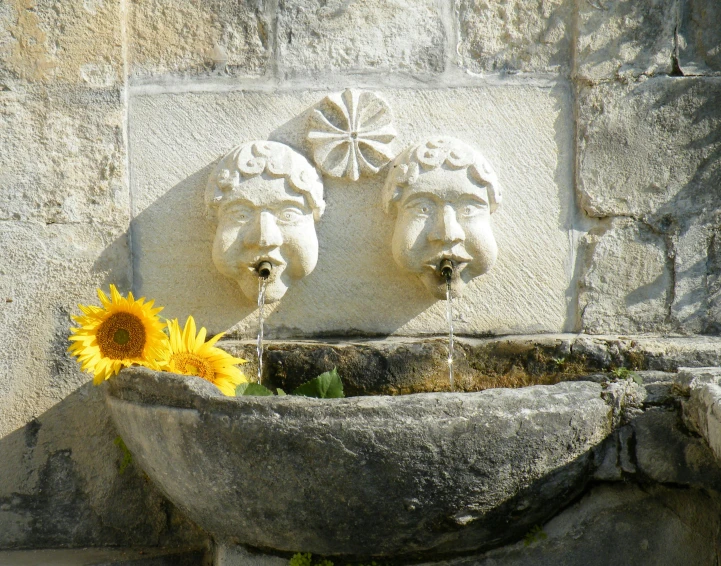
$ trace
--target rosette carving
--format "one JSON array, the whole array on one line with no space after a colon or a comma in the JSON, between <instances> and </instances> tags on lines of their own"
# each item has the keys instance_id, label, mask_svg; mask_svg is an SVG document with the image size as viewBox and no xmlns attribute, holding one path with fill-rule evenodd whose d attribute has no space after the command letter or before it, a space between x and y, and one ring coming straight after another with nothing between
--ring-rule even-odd
<instances>
[{"instance_id":1,"label":"rosette carving","mask_svg":"<svg viewBox=\"0 0 721 566\"><path fill-rule=\"evenodd\" d=\"M327 96L314 111L311 118L308 140L312 148L314 162L323 173L333 177L346 177L356 182L361 175L374 175L395 156L390 146L397 133L392 123L392 115L389 105L379 96L372 92L353 89L347 89L342 93L335 93Z\"/></svg>"}]
</instances>

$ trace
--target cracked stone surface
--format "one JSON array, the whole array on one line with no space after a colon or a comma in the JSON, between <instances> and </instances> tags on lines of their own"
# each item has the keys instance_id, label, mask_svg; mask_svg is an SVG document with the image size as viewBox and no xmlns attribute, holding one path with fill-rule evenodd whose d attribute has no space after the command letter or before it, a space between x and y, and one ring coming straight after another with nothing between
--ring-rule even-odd
<instances>
[{"instance_id":1,"label":"cracked stone surface","mask_svg":"<svg viewBox=\"0 0 721 566\"><path fill-rule=\"evenodd\" d=\"M331 400L296 397L223 397L213 385L200 379L130 367L108 383L109 405L120 433L144 470L160 485L165 493L210 533L256 546L289 551L300 549L316 553L388 556L456 552L498 545L522 534L580 493L593 463L592 451L611 431L611 407L601 399L601 385L585 382L460 394L423 394L393 397L359 397Z\"/></svg>"},{"instance_id":2,"label":"cracked stone surface","mask_svg":"<svg viewBox=\"0 0 721 566\"><path fill-rule=\"evenodd\" d=\"M512 0L508 2L496 2L485 0L460 0L455 3L458 13L460 34L458 49L461 65L475 73L502 72L568 72L570 68L573 4L572 0L555 0L539 2L531 2L523 0Z\"/></svg>"},{"instance_id":3,"label":"cracked stone surface","mask_svg":"<svg viewBox=\"0 0 721 566\"><path fill-rule=\"evenodd\" d=\"M715 0L687 0L683 3L681 24L679 30L679 64L683 73L687 75L721 75L721 69L721 9L721 5Z\"/></svg>"},{"instance_id":4,"label":"cracked stone surface","mask_svg":"<svg viewBox=\"0 0 721 566\"><path fill-rule=\"evenodd\" d=\"M669 74L672 70L672 57L675 45L674 32L679 20L679 0L580 0L576 3L578 7L578 30L576 42L577 57L576 76L587 81L597 81L622 77L626 78L646 74Z\"/></svg>"},{"instance_id":5,"label":"cracked stone surface","mask_svg":"<svg viewBox=\"0 0 721 566\"><path fill-rule=\"evenodd\" d=\"M418 0L410 4L400 0L365 0L361 2L350 2L343 0L281 0L278 5L278 59L281 70L291 76L305 76L309 73L343 70L353 72L366 71L395 71L426 74L443 72L445 66L445 35L440 4L431 0Z\"/></svg>"},{"instance_id":6,"label":"cracked stone surface","mask_svg":"<svg viewBox=\"0 0 721 566\"><path fill-rule=\"evenodd\" d=\"M580 282L579 301L583 328L587 332L598 334L614 329L627 332L658 332L666 329L673 279L668 260L665 239L643 224L630 219L614 219L589 232L585 239L583 276Z\"/></svg>"},{"instance_id":7,"label":"cracked stone surface","mask_svg":"<svg viewBox=\"0 0 721 566\"><path fill-rule=\"evenodd\" d=\"M270 36L270 16L261 0L242 2L231 0L217 0L198 2L187 0L146 0L129 2L129 39L128 43L130 74L134 79L147 81L156 76L258 76L264 73L268 64Z\"/></svg>"}]
</instances>

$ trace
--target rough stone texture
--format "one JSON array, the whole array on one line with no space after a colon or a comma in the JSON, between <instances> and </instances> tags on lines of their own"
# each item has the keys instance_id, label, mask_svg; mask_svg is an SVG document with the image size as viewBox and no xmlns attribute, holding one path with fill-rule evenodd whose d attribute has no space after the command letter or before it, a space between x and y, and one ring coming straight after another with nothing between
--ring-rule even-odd
<instances>
[{"instance_id":1,"label":"rough stone texture","mask_svg":"<svg viewBox=\"0 0 721 566\"><path fill-rule=\"evenodd\" d=\"M19 85L0 92L0 118L4 126L0 130L0 186L0 220L34 220L47 223L100 223L126 227L129 219L129 199L125 160L125 138L123 130L124 105L120 91L116 89L91 89L66 86L38 87Z\"/></svg>"},{"instance_id":2,"label":"rough stone texture","mask_svg":"<svg viewBox=\"0 0 721 566\"><path fill-rule=\"evenodd\" d=\"M666 328L673 281L664 238L653 232L648 226L630 219L616 219L604 223L584 237L583 276L580 282L579 305L584 332L597 334L605 333L611 330L630 333L662 331Z\"/></svg>"},{"instance_id":3,"label":"rough stone texture","mask_svg":"<svg viewBox=\"0 0 721 566\"><path fill-rule=\"evenodd\" d=\"M126 237L122 230L97 225L41 224L30 222L0 221L0 339L4 345L0 363L0 437L23 425L68 395L90 378L80 372L77 363L66 354L71 314L80 314L76 303L96 303L95 288L115 281L122 289L129 287L129 253Z\"/></svg>"},{"instance_id":4,"label":"rough stone texture","mask_svg":"<svg viewBox=\"0 0 721 566\"><path fill-rule=\"evenodd\" d=\"M216 75L255 76L265 74L270 50L270 17L262 0L239 2L235 0L216 0L199 2L191 0L133 0L129 5L129 32L128 53L131 77L147 79L165 74L191 76L212 74Z\"/></svg>"},{"instance_id":5,"label":"rough stone texture","mask_svg":"<svg viewBox=\"0 0 721 566\"><path fill-rule=\"evenodd\" d=\"M216 546L213 566L285 566L289 563L286 558L255 552L251 552L242 546L230 544L220 544Z\"/></svg>"},{"instance_id":6,"label":"rough stone texture","mask_svg":"<svg viewBox=\"0 0 721 566\"><path fill-rule=\"evenodd\" d=\"M721 469L707 443L701 438L689 435L678 412L672 409L660 408L651 408L635 419L632 424L635 436L635 461L639 473L644 477L660 484L682 485L701 488L718 493L721 489Z\"/></svg>"},{"instance_id":7,"label":"rough stone texture","mask_svg":"<svg viewBox=\"0 0 721 566\"><path fill-rule=\"evenodd\" d=\"M672 566L713 566L721 557L718 551L721 501L717 493L710 494L701 490L664 487L643 488L633 484L612 484L595 487L581 500L542 527L543 537L530 533L525 541L478 556L446 561L443 566L590 566L606 566L610 564Z\"/></svg>"},{"instance_id":8,"label":"rough stone texture","mask_svg":"<svg viewBox=\"0 0 721 566\"><path fill-rule=\"evenodd\" d=\"M684 404L683 411L684 420L688 427L704 437L719 462L721 462L721 386L712 383L698 387L692 390L688 401Z\"/></svg>"},{"instance_id":9,"label":"rough stone texture","mask_svg":"<svg viewBox=\"0 0 721 566\"><path fill-rule=\"evenodd\" d=\"M662 73L669 74L673 71L672 60L675 46L674 33L678 24L680 0L577 0L578 12L578 29L576 43L576 76L589 81Z\"/></svg>"},{"instance_id":10,"label":"rough stone texture","mask_svg":"<svg viewBox=\"0 0 721 566\"><path fill-rule=\"evenodd\" d=\"M398 149L437 130L475 145L492 164L504 188L503 204L492 217L493 229L500 250L498 261L489 273L472 281L456 304L456 331L463 334L538 332L571 330L575 324L574 306L567 292L573 276L572 231L574 221L569 130L565 125L570 118L569 92L563 87L509 86L501 87L380 91L394 111ZM223 277L212 264L211 248L215 227L206 219L202 196L215 160L241 140L270 138L305 152L305 126L309 110L327 95L325 91L247 92L136 96L131 103L130 151L133 157L132 186L134 209L135 290L166 306L166 317L184 317L191 313L212 332L232 330L242 337L254 336L257 330L257 308L230 279ZM389 251L394 220L384 213L380 197L386 170L381 175L354 183L338 179L325 179L326 212L316 226L320 247L317 268L289 291L280 303L266 309L268 336L274 338L326 335L399 334L437 334L446 332L445 304L432 298L417 277L396 268Z\"/></svg>"},{"instance_id":11,"label":"rough stone texture","mask_svg":"<svg viewBox=\"0 0 721 566\"><path fill-rule=\"evenodd\" d=\"M35 0L9 0L0 7L0 84L13 85L18 81L77 85L81 86L106 88L123 82L123 55L120 0L50 0L39 2Z\"/></svg>"},{"instance_id":12,"label":"rough stone texture","mask_svg":"<svg viewBox=\"0 0 721 566\"><path fill-rule=\"evenodd\" d=\"M161 486L165 493L211 533L251 545L289 551L383 556L467 551L497 545L522 535L580 493L593 461L592 451L611 431L611 408L601 400L601 386L589 382L464 394L424 394L394 397L361 397L333 400L292 397L223 397L214 386L200 379L131 368L109 382L109 405L123 438L146 472Z\"/></svg>"},{"instance_id":13,"label":"rough stone texture","mask_svg":"<svg viewBox=\"0 0 721 566\"><path fill-rule=\"evenodd\" d=\"M680 69L685 75L716 75L721 74L721 5L715 0L687 0L683 3L682 18L679 33L679 52L678 56Z\"/></svg>"},{"instance_id":14,"label":"rough stone texture","mask_svg":"<svg viewBox=\"0 0 721 566\"><path fill-rule=\"evenodd\" d=\"M17 430L0 438L0 526L0 548L50 548L68 546L114 546L203 545L206 537L162 497L132 460L121 474L120 465L125 455L116 442L117 434L103 400L102 390L87 384L69 395L56 405Z\"/></svg>"},{"instance_id":15,"label":"rough stone texture","mask_svg":"<svg viewBox=\"0 0 721 566\"><path fill-rule=\"evenodd\" d=\"M721 364L721 337L707 337L593 336L564 334L566 335L519 336L479 339L460 337L456 339L454 353L456 389L468 391L499 387L515 387L580 380L604 383L619 379L611 371L618 368L631 368L647 393L633 392L643 406L673 404L677 393L687 394L688 388L676 385L675 381L683 382L686 372L707 371L710 364ZM391 337L380 339L305 341L268 341L265 346L263 381L269 386L291 391L309 379L337 367L347 395L400 394L448 390L447 339ZM256 341L222 340L219 344L234 355L249 360L242 370L248 375L257 375Z\"/></svg>"},{"instance_id":16,"label":"rough stone texture","mask_svg":"<svg viewBox=\"0 0 721 566\"><path fill-rule=\"evenodd\" d=\"M579 123L578 130L578 183L582 208L591 216L602 217L612 215L690 217L704 209L719 205L719 193L713 188L718 186L721 149L721 79L658 77L626 85L615 83L580 88L578 100Z\"/></svg>"},{"instance_id":17,"label":"rough stone texture","mask_svg":"<svg viewBox=\"0 0 721 566\"><path fill-rule=\"evenodd\" d=\"M193 549L188 550L147 548L143 549L134 548L121 550L117 549L92 549L50 550L0 551L0 564L11 566L210 566L205 551Z\"/></svg>"},{"instance_id":18,"label":"rough stone texture","mask_svg":"<svg viewBox=\"0 0 721 566\"><path fill-rule=\"evenodd\" d=\"M277 55L280 69L287 75L307 77L309 73L333 71L362 71L416 73L425 74L442 72L445 67L445 34L442 20L440 3L430 0L417 0L411 5L401 0L365 0L361 2L350 2L343 0L278 0L278 24Z\"/></svg>"},{"instance_id":19,"label":"rough stone texture","mask_svg":"<svg viewBox=\"0 0 721 566\"><path fill-rule=\"evenodd\" d=\"M460 32L458 50L461 65L473 72L566 72L570 70L573 11L573 0L512 0L508 2L498 2L494 0L456 0Z\"/></svg>"},{"instance_id":20,"label":"rough stone texture","mask_svg":"<svg viewBox=\"0 0 721 566\"><path fill-rule=\"evenodd\" d=\"M708 384L712 384L721 385L721 367L699 367L695 368L679 367L677 376L675 381L678 388L681 393L688 395L694 390Z\"/></svg>"},{"instance_id":21,"label":"rough stone texture","mask_svg":"<svg viewBox=\"0 0 721 566\"><path fill-rule=\"evenodd\" d=\"M579 92L578 183L581 204L585 212L593 216L629 215L642 218L667 239L669 256L673 259L674 276L668 324L673 330L686 333L719 332L718 283L721 268L715 260L715 241L721 225L721 137L721 79L659 77L626 86L614 84L583 88Z\"/></svg>"}]
</instances>

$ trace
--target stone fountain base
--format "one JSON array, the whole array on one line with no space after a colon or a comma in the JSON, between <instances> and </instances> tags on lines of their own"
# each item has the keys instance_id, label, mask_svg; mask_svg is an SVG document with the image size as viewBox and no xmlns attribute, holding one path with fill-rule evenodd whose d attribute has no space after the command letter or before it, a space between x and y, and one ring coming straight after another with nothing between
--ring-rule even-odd
<instances>
[{"instance_id":1,"label":"stone fountain base","mask_svg":"<svg viewBox=\"0 0 721 566\"><path fill-rule=\"evenodd\" d=\"M425 393L394 397L376 396L329 400L294 398L225 398L203 380L130 368L107 384L108 402L119 430L138 463L167 496L216 539L216 565L257 564L282 566L294 551L337 557L336 561L400 559L409 562L459 563L504 566L547 564L715 564L721 529L721 476L716 457L721 455L720 373L713 369L677 369L683 363L699 364L720 350L675 339L628 339L595 337L571 340L565 363L574 364L574 355L592 367L631 361L651 370L638 370L634 379L617 379L611 374L563 375L564 382L553 385L463 393ZM554 365L553 349L566 348L563 335L528 343L498 339L468 342L462 352L495 361L499 376L506 367L532 374ZM284 385L291 384L293 361L315 359L318 366L339 361L352 371L358 350L369 346L348 343L335 345L276 346L277 366L285 368ZM389 360L400 351L433 352L433 340L419 340L417 345L386 340ZM386 372L406 380L413 373Z\"/></svg>"}]
</instances>

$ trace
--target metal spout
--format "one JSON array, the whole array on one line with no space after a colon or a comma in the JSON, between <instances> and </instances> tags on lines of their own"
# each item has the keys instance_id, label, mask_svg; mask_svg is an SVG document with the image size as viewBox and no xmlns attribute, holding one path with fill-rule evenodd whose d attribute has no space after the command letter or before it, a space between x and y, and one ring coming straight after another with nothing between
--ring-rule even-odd
<instances>
[{"instance_id":1,"label":"metal spout","mask_svg":"<svg viewBox=\"0 0 721 566\"><path fill-rule=\"evenodd\" d=\"M451 279L453 275L454 267L452 261L449 259L444 259L440 262L438 270L441 276L445 278L447 281Z\"/></svg>"},{"instance_id":2,"label":"metal spout","mask_svg":"<svg viewBox=\"0 0 721 566\"><path fill-rule=\"evenodd\" d=\"M261 261L255 268L257 273L260 278L266 279L270 276L272 268L273 267L271 263L267 261Z\"/></svg>"}]
</instances>

